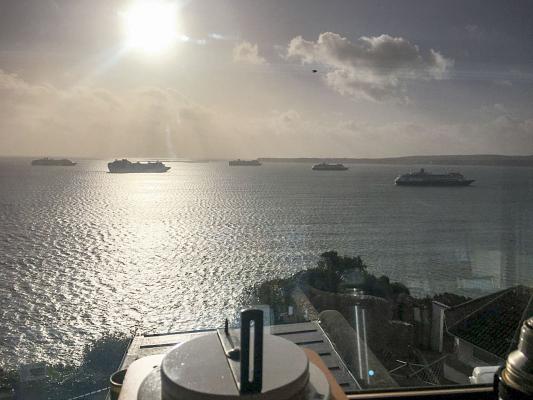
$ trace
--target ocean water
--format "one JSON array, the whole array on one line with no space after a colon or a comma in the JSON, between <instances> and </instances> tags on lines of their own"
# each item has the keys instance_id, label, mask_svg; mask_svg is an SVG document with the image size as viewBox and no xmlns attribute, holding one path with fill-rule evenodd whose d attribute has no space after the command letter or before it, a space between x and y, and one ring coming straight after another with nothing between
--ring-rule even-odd
<instances>
[{"instance_id":1,"label":"ocean water","mask_svg":"<svg viewBox=\"0 0 533 400\"><path fill-rule=\"evenodd\" d=\"M30 167L28 159L0 159L0 364L11 366L33 361L76 362L85 344L110 332L156 331L160 332L211 327L239 310L246 287L274 277L284 277L315 264L320 253L332 249L348 255L361 255L374 274L385 274L408 285L414 294L419 296L446 291L476 295L519 284L533 285L533 168L467 167L455 168L477 181L469 188L423 188L395 187L393 177L421 166L353 165L346 172L316 172L306 164L267 163L260 167L230 167L225 163L167 163L173 168L166 174L108 175L105 161L83 160L75 167ZM434 166L428 169L437 172L451 168Z\"/></svg>"}]
</instances>

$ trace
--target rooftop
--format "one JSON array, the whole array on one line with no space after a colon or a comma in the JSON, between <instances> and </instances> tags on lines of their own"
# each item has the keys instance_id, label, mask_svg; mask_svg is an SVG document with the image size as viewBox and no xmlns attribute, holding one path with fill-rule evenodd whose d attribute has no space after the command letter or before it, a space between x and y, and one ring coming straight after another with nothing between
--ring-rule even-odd
<instances>
[{"instance_id":1,"label":"rooftop","mask_svg":"<svg viewBox=\"0 0 533 400\"><path fill-rule=\"evenodd\" d=\"M473 300L451 308L446 311L446 321L449 333L495 355L504 360L510 352L515 349L518 342L520 328L524 320L533 316L533 289L521 285Z\"/></svg>"},{"instance_id":2,"label":"rooftop","mask_svg":"<svg viewBox=\"0 0 533 400\"><path fill-rule=\"evenodd\" d=\"M340 387L346 392L350 392L362 389L344 363L339 355L335 350L327 336L317 322L307 322L305 323L300 323L270 326L270 333L276 336L282 337L292 342L301 347L312 350L317 353L335 378ZM133 362L138 359L147 356L165 353L177 344L187 341L199 336L214 332L214 329L206 330L176 333L154 334L146 334L135 337L129 347L120 369L125 369Z\"/></svg>"}]
</instances>

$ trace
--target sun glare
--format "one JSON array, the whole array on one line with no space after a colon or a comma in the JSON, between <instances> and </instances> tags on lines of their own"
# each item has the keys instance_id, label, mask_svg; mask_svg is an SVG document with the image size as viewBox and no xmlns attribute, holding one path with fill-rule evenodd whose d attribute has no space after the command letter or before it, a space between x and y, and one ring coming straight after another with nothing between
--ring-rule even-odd
<instances>
[{"instance_id":1,"label":"sun glare","mask_svg":"<svg viewBox=\"0 0 533 400\"><path fill-rule=\"evenodd\" d=\"M175 4L168 1L148 0L138 0L131 4L128 9L121 13L124 31L126 39L126 46L130 49L138 50L148 53L159 53L169 49L176 40L177 36L177 8Z\"/></svg>"}]
</instances>

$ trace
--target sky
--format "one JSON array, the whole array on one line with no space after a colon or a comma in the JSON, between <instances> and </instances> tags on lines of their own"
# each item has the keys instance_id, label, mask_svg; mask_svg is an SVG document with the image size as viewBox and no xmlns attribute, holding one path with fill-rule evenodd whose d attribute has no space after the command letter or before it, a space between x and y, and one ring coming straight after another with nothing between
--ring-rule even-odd
<instances>
[{"instance_id":1,"label":"sky","mask_svg":"<svg viewBox=\"0 0 533 400\"><path fill-rule=\"evenodd\" d=\"M449 0L328 0L0 0L0 156L141 157L209 158L302 157L377 157L442 154L533 154L533 1Z\"/></svg>"}]
</instances>

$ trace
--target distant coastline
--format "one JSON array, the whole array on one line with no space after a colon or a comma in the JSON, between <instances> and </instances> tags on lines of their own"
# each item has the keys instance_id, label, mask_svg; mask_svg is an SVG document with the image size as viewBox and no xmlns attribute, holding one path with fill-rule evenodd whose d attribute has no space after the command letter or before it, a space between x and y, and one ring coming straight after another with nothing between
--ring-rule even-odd
<instances>
[{"instance_id":1,"label":"distant coastline","mask_svg":"<svg viewBox=\"0 0 533 400\"><path fill-rule=\"evenodd\" d=\"M259 158L260 161L267 162L285 162L316 163L326 160L333 163L364 164L381 164L404 165L420 164L429 165L460 165L483 166L504 166L533 167L533 155L523 156L510 156L486 154L480 155L445 155L423 156L412 156L379 158L321 158L317 157L301 158L279 158L275 157L267 158Z\"/></svg>"},{"instance_id":2,"label":"distant coastline","mask_svg":"<svg viewBox=\"0 0 533 400\"><path fill-rule=\"evenodd\" d=\"M533 167L533 155L519 156L511 156L492 154L476 154L472 155L428 155L374 158L338 157L261 157L257 158L260 162L301 163L314 164L322 162L348 164L409 165L418 165L467 166L484 166ZM165 157L132 157L136 160L157 160L163 162L192 163L199 163L220 162L231 160L227 158L183 159L177 159ZM13 160L22 159L27 160L35 157L23 156L4 156L0 155L0 160ZM73 157L77 160L107 160L110 158L90 157Z\"/></svg>"}]
</instances>

